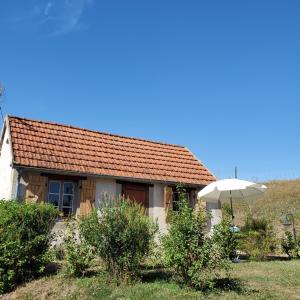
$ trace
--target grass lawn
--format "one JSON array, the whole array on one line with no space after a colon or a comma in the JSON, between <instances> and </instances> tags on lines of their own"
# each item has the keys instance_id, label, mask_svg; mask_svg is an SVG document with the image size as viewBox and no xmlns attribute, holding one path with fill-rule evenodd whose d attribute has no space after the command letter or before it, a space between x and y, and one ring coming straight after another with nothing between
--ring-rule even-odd
<instances>
[{"instance_id":1,"label":"grass lawn","mask_svg":"<svg viewBox=\"0 0 300 300\"><path fill-rule=\"evenodd\" d=\"M294 260L290 261L254 262L247 262L233 265L232 277L238 279L229 285L228 290L217 290L213 292L204 293L195 291L172 282L166 274L161 270L154 270L146 271L143 282L131 285L117 285L108 281L105 276L93 276L80 279L68 279L64 278L60 275L55 275L38 279L17 288L13 293L3 296L3 299L157 299L161 300L168 299L300 299L300 260Z\"/></svg>"}]
</instances>

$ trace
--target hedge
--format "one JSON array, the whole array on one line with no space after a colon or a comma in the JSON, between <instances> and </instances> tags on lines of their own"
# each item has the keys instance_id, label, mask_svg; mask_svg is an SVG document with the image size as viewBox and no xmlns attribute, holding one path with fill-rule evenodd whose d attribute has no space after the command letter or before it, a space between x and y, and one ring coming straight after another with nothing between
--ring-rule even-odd
<instances>
[{"instance_id":1,"label":"hedge","mask_svg":"<svg viewBox=\"0 0 300 300\"><path fill-rule=\"evenodd\" d=\"M0 294L9 291L14 288L16 284L23 281L31 278L41 273L44 269L48 261L46 255L49 245L51 231L59 212L50 204L31 204L19 203L16 201L8 201L0 200Z\"/></svg>"}]
</instances>

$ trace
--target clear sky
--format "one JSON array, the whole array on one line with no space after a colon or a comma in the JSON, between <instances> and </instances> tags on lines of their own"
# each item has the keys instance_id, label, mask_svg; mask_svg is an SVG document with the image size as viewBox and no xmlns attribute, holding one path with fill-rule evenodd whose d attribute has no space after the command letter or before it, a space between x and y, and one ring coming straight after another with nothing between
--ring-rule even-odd
<instances>
[{"instance_id":1,"label":"clear sky","mask_svg":"<svg viewBox=\"0 0 300 300\"><path fill-rule=\"evenodd\" d=\"M0 0L0 80L6 89L3 107L5 113L32 118L59 122L102 131L186 145L220 178L233 177L234 166L238 165L239 177L258 181L276 178L291 178L300 177L300 1L278 0L205 0L108 0L47 0Z\"/></svg>"}]
</instances>

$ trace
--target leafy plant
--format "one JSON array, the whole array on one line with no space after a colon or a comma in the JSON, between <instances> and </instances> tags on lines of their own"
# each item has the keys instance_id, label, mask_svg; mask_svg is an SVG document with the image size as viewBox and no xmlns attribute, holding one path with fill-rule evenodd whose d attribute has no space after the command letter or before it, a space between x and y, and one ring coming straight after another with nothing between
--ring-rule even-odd
<instances>
[{"instance_id":1,"label":"leafy plant","mask_svg":"<svg viewBox=\"0 0 300 300\"><path fill-rule=\"evenodd\" d=\"M88 216L80 221L80 233L87 243L92 246L98 256L102 259L105 264L107 269L111 275L118 279L132 280L138 278L139 267L140 263L147 257L156 232L158 228L156 224L151 221L145 214L142 206L134 202L124 199L111 201L97 210L95 210Z\"/></svg>"},{"instance_id":2,"label":"leafy plant","mask_svg":"<svg viewBox=\"0 0 300 300\"><path fill-rule=\"evenodd\" d=\"M210 236L207 232L207 214L201 206L195 211L189 206L183 186L178 186L177 190L179 194L179 208L177 212L170 212L170 223L169 231L166 235L162 237L162 243L164 250L164 259L166 265L174 270L177 278L181 281L195 288L200 289L212 288L216 278L221 276L222 271L229 271L229 261L223 245L216 241L223 236L223 232L220 227L218 231Z\"/></svg>"},{"instance_id":3,"label":"leafy plant","mask_svg":"<svg viewBox=\"0 0 300 300\"><path fill-rule=\"evenodd\" d=\"M249 215L246 219L245 224L242 228L242 231L245 232L255 231L266 232L271 229L272 229L271 226L270 221L265 218L255 218Z\"/></svg>"},{"instance_id":4,"label":"leafy plant","mask_svg":"<svg viewBox=\"0 0 300 300\"><path fill-rule=\"evenodd\" d=\"M248 254L251 260L262 260L266 259L268 254L276 249L276 245L277 241L274 233L272 225L268 219L262 218L255 218L249 215L246 220L245 225L241 229L241 233L238 234L239 238L239 249L243 251Z\"/></svg>"},{"instance_id":5,"label":"leafy plant","mask_svg":"<svg viewBox=\"0 0 300 300\"><path fill-rule=\"evenodd\" d=\"M287 231L286 230L285 235L281 240L281 245L283 252L287 254L290 258L294 257L299 258L300 256L300 233L297 238L296 236L296 241L291 232Z\"/></svg>"},{"instance_id":6,"label":"leafy plant","mask_svg":"<svg viewBox=\"0 0 300 300\"><path fill-rule=\"evenodd\" d=\"M236 258L237 244L237 234L233 232L232 228L231 227L231 210L228 204L225 203L222 207L222 219L220 224L214 226L213 231L213 236L214 242L219 244L220 245L223 252L224 257L229 259L232 260Z\"/></svg>"},{"instance_id":7,"label":"leafy plant","mask_svg":"<svg viewBox=\"0 0 300 300\"><path fill-rule=\"evenodd\" d=\"M15 201L0 201L0 293L11 290L17 283L32 277L43 272L45 267L49 260L47 252L51 235L51 230L58 215L57 211L51 204L21 204Z\"/></svg>"},{"instance_id":8,"label":"leafy plant","mask_svg":"<svg viewBox=\"0 0 300 300\"><path fill-rule=\"evenodd\" d=\"M91 246L87 244L85 240L80 236L79 231L78 224L76 220L71 220L66 223L67 227L64 238L63 248L65 264L64 269L64 273L68 276L74 276L79 277L84 275L89 267L94 256Z\"/></svg>"}]
</instances>

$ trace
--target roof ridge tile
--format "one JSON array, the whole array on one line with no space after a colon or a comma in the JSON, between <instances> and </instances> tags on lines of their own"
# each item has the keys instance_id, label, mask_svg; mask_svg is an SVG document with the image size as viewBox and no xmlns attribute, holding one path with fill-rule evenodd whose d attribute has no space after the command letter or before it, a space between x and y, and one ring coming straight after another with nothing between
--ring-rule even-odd
<instances>
[{"instance_id":1,"label":"roof ridge tile","mask_svg":"<svg viewBox=\"0 0 300 300\"><path fill-rule=\"evenodd\" d=\"M184 146L177 144L168 143L160 141L156 141L154 140L141 138L129 136L123 136L119 134L104 132L96 130L88 129L82 127L60 123L48 121L39 120L26 118L12 115L8 115L9 120L10 119L14 119L23 120L45 124L53 125L61 127L70 128L78 130L81 130L93 133L101 134L114 137L125 139L129 139L146 142L156 144L168 146L172 146L180 148L185 148Z\"/></svg>"}]
</instances>

